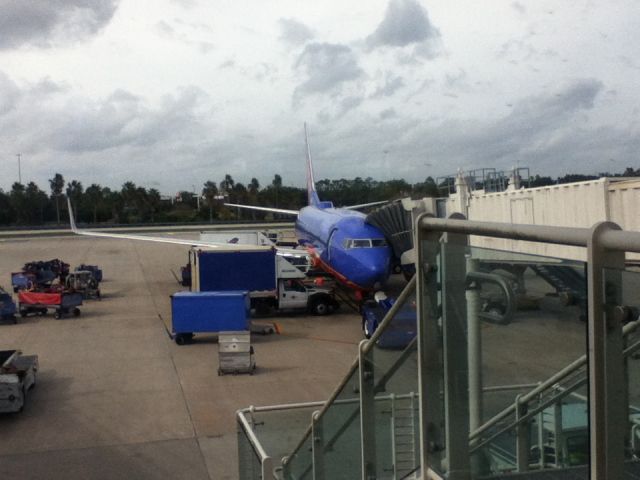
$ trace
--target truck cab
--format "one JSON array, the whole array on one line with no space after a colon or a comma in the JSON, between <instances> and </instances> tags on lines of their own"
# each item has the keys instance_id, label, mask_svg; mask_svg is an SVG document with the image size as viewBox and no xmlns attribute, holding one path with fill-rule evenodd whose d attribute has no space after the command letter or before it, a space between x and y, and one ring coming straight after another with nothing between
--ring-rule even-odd
<instances>
[{"instance_id":1,"label":"truck cab","mask_svg":"<svg viewBox=\"0 0 640 480\"><path fill-rule=\"evenodd\" d=\"M333 289L307 285L300 279L281 279L278 283L278 309L306 309L310 312L316 315L325 315L334 311L339 306L334 297Z\"/></svg>"}]
</instances>

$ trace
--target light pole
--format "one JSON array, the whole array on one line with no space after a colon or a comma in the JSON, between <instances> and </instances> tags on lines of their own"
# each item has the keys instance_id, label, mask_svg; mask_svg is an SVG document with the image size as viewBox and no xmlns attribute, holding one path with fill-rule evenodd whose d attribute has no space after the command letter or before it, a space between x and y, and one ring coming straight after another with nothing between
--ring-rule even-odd
<instances>
[{"instance_id":1,"label":"light pole","mask_svg":"<svg viewBox=\"0 0 640 480\"><path fill-rule=\"evenodd\" d=\"M18 168L19 184L22 184L21 179L21 153L17 153L19 154L16 154L18 161Z\"/></svg>"}]
</instances>

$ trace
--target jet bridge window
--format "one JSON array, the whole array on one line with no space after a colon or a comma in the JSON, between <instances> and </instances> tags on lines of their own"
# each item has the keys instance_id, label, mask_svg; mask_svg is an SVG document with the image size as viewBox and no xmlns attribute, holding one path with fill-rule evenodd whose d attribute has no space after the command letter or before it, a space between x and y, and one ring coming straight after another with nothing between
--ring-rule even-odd
<instances>
[{"instance_id":1,"label":"jet bridge window","mask_svg":"<svg viewBox=\"0 0 640 480\"><path fill-rule=\"evenodd\" d=\"M386 240L384 239L347 239L343 242L346 249L355 248L362 248L383 247L387 245Z\"/></svg>"}]
</instances>

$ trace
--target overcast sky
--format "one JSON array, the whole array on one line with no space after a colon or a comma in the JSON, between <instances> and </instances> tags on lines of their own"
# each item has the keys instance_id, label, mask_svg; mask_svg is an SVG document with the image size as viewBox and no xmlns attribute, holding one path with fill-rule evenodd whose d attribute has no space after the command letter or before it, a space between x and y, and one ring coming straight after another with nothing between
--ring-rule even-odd
<instances>
[{"instance_id":1,"label":"overcast sky","mask_svg":"<svg viewBox=\"0 0 640 480\"><path fill-rule=\"evenodd\" d=\"M280 173L285 184L304 186L304 120L308 125L317 178L368 177L379 179L402 178L414 182L470 168L528 166L535 173L555 176L570 172L620 171L627 166L640 167L640 9L636 0L581 1L369 0L365 2L268 0L0 0L0 188L7 189L18 178L16 154L21 153L23 184L32 179L48 191L47 179L58 171L68 179L118 188L127 180L169 194L181 189L200 189L206 180L220 181L226 173L245 183L255 176L263 185Z\"/></svg>"}]
</instances>

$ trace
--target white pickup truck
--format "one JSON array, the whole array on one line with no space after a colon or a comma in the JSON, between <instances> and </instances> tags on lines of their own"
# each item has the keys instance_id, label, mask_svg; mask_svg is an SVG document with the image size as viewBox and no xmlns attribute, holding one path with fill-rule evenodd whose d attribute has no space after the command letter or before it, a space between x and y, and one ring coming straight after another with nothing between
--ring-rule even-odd
<instances>
[{"instance_id":1,"label":"white pickup truck","mask_svg":"<svg viewBox=\"0 0 640 480\"><path fill-rule=\"evenodd\" d=\"M26 394L36 383L36 373L38 369L38 359L37 355L33 355L23 356L19 350L4 350L0 352L0 413L5 413L20 412L24 407L26 400Z\"/></svg>"}]
</instances>

